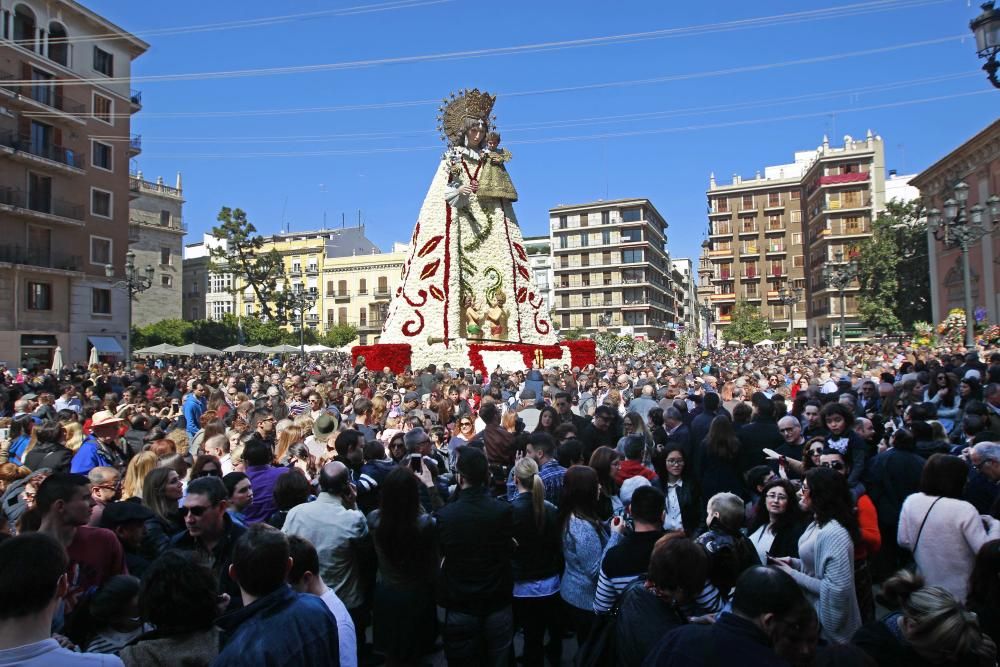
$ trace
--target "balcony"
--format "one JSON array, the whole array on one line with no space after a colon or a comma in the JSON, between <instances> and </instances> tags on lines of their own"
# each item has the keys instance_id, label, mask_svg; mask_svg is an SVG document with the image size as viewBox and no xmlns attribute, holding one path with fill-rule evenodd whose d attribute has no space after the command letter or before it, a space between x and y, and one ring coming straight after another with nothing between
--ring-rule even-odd
<instances>
[{"instance_id":1,"label":"balcony","mask_svg":"<svg viewBox=\"0 0 1000 667\"><path fill-rule=\"evenodd\" d=\"M141 135L135 134L130 137L128 147L128 153L131 158L141 153L142 149L142 144Z\"/></svg>"},{"instance_id":2,"label":"balcony","mask_svg":"<svg viewBox=\"0 0 1000 667\"><path fill-rule=\"evenodd\" d=\"M732 217L733 211L727 208L725 209L715 209L709 210L708 215L711 217L727 218Z\"/></svg>"},{"instance_id":3,"label":"balcony","mask_svg":"<svg viewBox=\"0 0 1000 667\"><path fill-rule=\"evenodd\" d=\"M129 174L129 187L131 192L140 195L146 193L165 195L180 198L182 195L180 189L165 184L159 179L155 182L149 181L142 178L139 173ZM137 136L141 146L141 137Z\"/></svg>"},{"instance_id":4,"label":"balcony","mask_svg":"<svg viewBox=\"0 0 1000 667\"><path fill-rule=\"evenodd\" d=\"M771 267L768 272L768 278L774 278L783 277L787 275L787 269L783 267Z\"/></svg>"},{"instance_id":5,"label":"balcony","mask_svg":"<svg viewBox=\"0 0 1000 667\"><path fill-rule=\"evenodd\" d=\"M826 186L839 185L853 183L865 182L869 180L869 172L852 172L852 173L825 175L818 178L818 186Z\"/></svg>"},{"instance_id":6,"label":"balcony","mask_svg":"<svg viewBox=\"0 0 1000 667\"><path fill-rule=\"evenodd\" d=\"M780 197L775 200L768 200L764 207L766 211L774 211L783 209L785 205L783 200Z\"/></svg>"},{"instance_id":7,"label":"balcony","mask_svg":"<svg viewBox=\"0 0 1000 667\"><path fill-rule=\"evenodd\" d=\"M303 273L300 265L294 265L288 272L289 277L297 278L302 276Z\"/></svg>"},{"instance_id":8,"label":"balcony","mask_svg":"<svg viewBox=\"0 0 1000 667\"><path fill-rule=\"evenodd\" d=\"M85 105L73 99L62 94L61 90L52 84L41 81L33 85L9 83L22 79L6 71L0 71L0 88L11 93L17 98L33 101L43 106L70 114L79 115L85 113Z\"/></svg>"},{"instance_id":9,"label":"balcony","mask_svg":"<svg viewBox=\"0 0 1000 667\"><path fill-rule=\"evenodd\" d=\"M0 245L0 262L28 266L70 271L81 271L83 266L82 257L78 256L52 252L43 252L15 245Z\"/></svg>"},{"instance_id":10,"label":"balcony","mask_svg":"<svg viewBox=\"0 0 1000 667\"><path fill-rule=\"evenodd\" d=\"M766 254L783 254L787 253L787 248L782 244L771 244L766 247Z\"/></svg>"},{"instance_id":11,"label":"balcony","mask_svg":"<svg viewBox=\"0 0 1000 667\"><path fill-rule=\"evenodd\" d=\"M743 246L740 250L740 255L743 256L759 255L759 246Z\"/></svg>"},{"instance_id":12,"label":"balcony","mask_svg":"<svg viewBox=\"0 0 1000 667\"><path fill-rule=\"evenodd\" d=\"M765 234L782 233L786 232L787 228L783 223L779 222L778 224L769 223L765 229Z\"/></svg>"},{"instance_id":13,"label":"balcony","mask_svg":"<svg viewBox=\"0 0 1000 667\"><path fill-rule=\"evenodd\" d=\"M744 293L742 299L750 301L761 301L761 297L759 293Z\"/></svg>"},{"instance_id":14,"label":"balcony","mask_svg":"<svg viewBox=\"0 0 1000 667\"><path fill-rule=\"evenodd\" d=\"M761 277L760 273L756 270L749 270L745 272L740 275L741 280L755 280Z\"/></svg>"},{"instance_id":15,"label":"balcony","mask_svg":"<svg viewBox=\"0 0 1000 667\"><path fill-rule=\"evenodd\" d=\"M381 330L384 323L384 319L380 318L370 318L364 321L359 321L358 328L362 330Z\"/></svg>"},{"instance_id":16,"label":"balcony","mask_svg":"<svg viewBox=\"0 0 1000 667\"><path fill-rule=\"evenodd\" d=\"M129 98L131 109L133 113L141 109L142 107L142 92L131 88Z\"/></svg>"},{"instance_id":17,"label":"balcony","mask_svg":"<svg viewBox=\"0 0 1000 667\"><path fill-rule=\"evenodd\" d=\"M69 168L81 172L84 168L83 156L66 147L55 144L44 144L33 140L27 135L19 135L10 131L0 133L0 146L5 147L15 152L40 158L61 168Z\"/></svg>"},{"instance_id":18,"label":"balcony","mask_svg":"<svg viewBox=\"0 0 1000 667\"><path fill-rule=\"evenodd\" d=\"M79 226L83 224L85 213L83 204L76 204L57 198L51 198L47 201L34 201L22 189L12 188L0 188L0 205L10 207L13 214L33 219Z\"/></svg>"},{"instance_id":19,"label":"balcony","mask_svg":"<svg viewBox=\"0 0 1000 667\"><path fill-rule=\"evenodd\" d=\"M734 250L730 247L731 248L722 248L714 250L710 250L708 253L708 257L727 257L732 256Z\"/></svg>"},{"instance_id":20,"label":"balcony","mask_svg":"<svg viewBox=\"0 0 1000 667\"><path fill-rule=\"evenodd\" d=\"M373 291L373 298L378 301L382 300L386 300L390 299L390 291L386 288L379 288Z\"/></svg>"},{"instance_id":21,"label":"balcony","mask_svg":"<svg viewBox=\"0 0 1000 667\"><path fill-rule=\"evenodd\" d=\"M728 293L718 293L710 295L712 301L720 301L735 300L736 294L732 292Z\"/></svg>"},{"instance_id":22,"label":"balcony","mask_svg":"<svg viewBox=\"0 0 1000 667\"><path fill-rule=\"evenodd\" d=\"M866 209L871 207L871 197L860 197L845 200L825 201L821 207L822 211L846 211L858 209Z\"/></svg>"},{"instance_id":23,"label":"balcony","mask_svg":"<svg viewBox=\"0 0 1000 667\"><path fill-rule=\"evenodd\" d=\"M327 294L327 298L332 298L336 301L348 301L351 297L351 292L346 290L342 291L338 291Z\"/></svg>"},{"instance_id":24,"label":"balcony","mask_svg":"<svg viewBox=\"0 0 1000 667\"><path fill-rule=\"evenodd\" d=\"M311 265L306 267L305 271L306 275L315 276L319 274L319 269L317 265Z\"/></svg>"},{"instance_id":25,"label":"balcony","mask_svg":"<svg viewBox=\"0 0 1000 667\"><path fill-rule=\"evenodd\" d=\"M745 225L741 226L738 233L741 235L755 235L758 233L759 229L755 223L751 225Z\"/></svg>"},{"instance_id":26,"label":"balcony","mask_svg":"<svg viewBox=\"0 0 1000 667\"><path fill-rule=\"evenodd\" d=\"M731 272L724 272L717 275L711 277L711 281L725 281L732 280L733 276Z\"/></svg>"}]
</instances>

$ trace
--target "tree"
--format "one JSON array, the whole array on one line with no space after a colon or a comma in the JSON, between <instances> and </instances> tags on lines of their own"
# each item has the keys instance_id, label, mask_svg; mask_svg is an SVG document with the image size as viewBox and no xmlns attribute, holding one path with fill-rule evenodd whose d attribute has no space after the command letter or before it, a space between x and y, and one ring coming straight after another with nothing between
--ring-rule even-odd
<instances>
[{"instance_id":1,"label":"tree","mask_svg":"<svg viewBox=\"0 0 1000 667\"><path fill-rule=\"evenodd\" d=\"M300 342L304 345L312 345L319 342L319 337L315 329L309 327L305 327L301 336L298 330L283 330L283 337L282 342L289 345L298 346Z\"/></svg>"},{"instance_id":2,"label":"tree","mask_svg":"<svg viewBox=\"0 0 1000 667\"><path fill-rule=\"evenodd\" d=\"M225 323L237 331L242 327L243 331L243 343L248 346L260 344L267 346L273 346L282 342L285 331L276 321L272 320L265 321L255 316L245 316L238 319L235 314L227 313L222 316Z\"/></svg>"},{"instance_id":3,"label":"tree","mask_svg":"<svg viewBox=\"0 0 1000 667\"><path fill-rule=\"evenodd\" d=\"M730 324L722 329L722 333L725 339L746 344L754 344L771 337L771 328L766 318L762 315L759 307L745 301L739 301L734 306L731 317Z\"/></svg>"},{"instance_id":4,"label":"tree","mask_svg":"<svg viewBox=\"0 0 1000 667\"><path fill-rule=\"evenodd\" d=\"M139 328L135 328L133 334L133 347L140 348L165 343L169 345L180 346L190 341L189 334L193 323L179 319L165 319Z\"/></svg>"},{"instance_id":5,"label":"tree","mask_svg":"<svg viewBox=\"0 0 1000 667\"><path fill-rule=\"evenodd\" d=\"M252 289L261 308L261 315L268 321L274 320L281 324L287 323L289 311L288 297L291 293L287 290L283 258L273 247L269 252L263 252L264 240L242 210L223 207L217 217L220 224L212 228L212 235L216 240L224 241L226 245L211 249L212 264L210 270L216 274L230 274L241 279L239 284L234 280L233 288L234 295L248 287ZM280 281L286 288L279 291L278 286Z\"/></svg>"},{"instance_id":6,"label":"tree","mask_svg":"<svg viewBox=\"0 0 1000 667\"><path fill-rule=\"evenodd\" d=\"M324 339L324 343L330 347L338 348L348 344L358 338L358 331L356 327L348 324L341 324L332 327L327 330Z\"/></svg>"},{"instance_id":7,"label":"tree","mask_svg":"<svg viewBox=\"0 0 1000 667\"><path fill-rule=\"evenodd\" d=\"M235 322L228 322L220 320L197 320L193 322L187 336L189 342L193 342L213 348L220 349L236 344L237 334Z\"/></svg>"},{"instance_id":8,"label":"tree","mask_svg":"<svg viewBox=\"0 0 1000 667\"><path fill-rule=\"evenodd\" d=\"M890 333L910 331L916 321L931 320L930 297L930 276L927 240L927 226L922 204L918 201L903 203L893 199L873 223L873 235L861 245L858 269L860 288L858 309L864 324L870 328Z\"/></svg>"},{"instance_id":9,"label":"tree","mask_svg":"<svg viewBox=\"0 0 1000 667\"><path fill-rule=\"evenodd\" d=\"M560 337L565 340L570 340L570 341L583 339L586 335L586 330L582 327L575 327L560 332Z\"/></svg>"}]
</instances>

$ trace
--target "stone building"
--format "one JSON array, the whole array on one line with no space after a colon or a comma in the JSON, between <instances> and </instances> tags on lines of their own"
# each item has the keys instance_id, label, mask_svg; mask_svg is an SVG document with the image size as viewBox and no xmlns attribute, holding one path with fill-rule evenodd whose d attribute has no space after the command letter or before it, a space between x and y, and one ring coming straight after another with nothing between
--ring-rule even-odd
<instances>
[{"instance_id":1,"label":"stone building","mask_svg":"<svg viewBox=\"0 0 1000 667\"><path fill-rule=\"evenodd\" d=\"M165 319L182 319L182 265L183 239L186 229L182 213L183 203L181 177L178 172L174 186L165 185L162 176L154 182L145 180L141 171L130 178L129 231L129 247L135 254L135 266L142 268L151 265L154 269L153 279L149 289L137 295L132 309L132 326L139 327Z\"/></svg>"}]
</instances>

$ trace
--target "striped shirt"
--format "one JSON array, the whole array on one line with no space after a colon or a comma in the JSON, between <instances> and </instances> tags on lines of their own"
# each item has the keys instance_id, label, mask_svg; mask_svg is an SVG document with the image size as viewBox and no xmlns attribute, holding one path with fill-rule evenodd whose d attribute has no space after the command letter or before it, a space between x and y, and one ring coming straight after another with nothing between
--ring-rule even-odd
<instances>
[{"instance_id":1,"label":"striped shirt","mask_svg":"<svg viewBox=\"0 0 1000 667\"><path fill-rule=\"evenodd\" d=\"M624 591L632 582L646 574L652 550L657 540L665 534L662 530L627 533L619 544L607 550L601 565L593 607L596 613L606 613L612 610Z\"/></svg>"}]
</instances>

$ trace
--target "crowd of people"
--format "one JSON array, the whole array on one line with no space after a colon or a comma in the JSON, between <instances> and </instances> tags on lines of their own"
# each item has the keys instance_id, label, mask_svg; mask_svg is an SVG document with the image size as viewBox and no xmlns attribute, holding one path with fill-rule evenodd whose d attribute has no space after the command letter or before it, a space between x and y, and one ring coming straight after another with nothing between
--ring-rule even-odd
<instances>
[{"instance_id":1,"label":"crowd of people","mask_svg":"<svg viewBox=\"0 0 1000 667\"><path fill-rule=\"evenodd\" d=\"M0 665L422 665L443 654L449 665L750 665L997 665L1000 610L1000 351L870 345L836 348L668 351L635 359L603 358L588 368L552 367L490 372L434 366L394 373L339 354L300 358L159 359L147 366L6 370L0 386Z\"/></svg>"}]
</instances>

